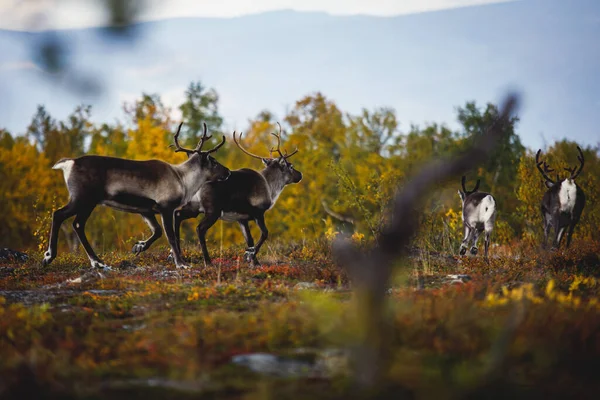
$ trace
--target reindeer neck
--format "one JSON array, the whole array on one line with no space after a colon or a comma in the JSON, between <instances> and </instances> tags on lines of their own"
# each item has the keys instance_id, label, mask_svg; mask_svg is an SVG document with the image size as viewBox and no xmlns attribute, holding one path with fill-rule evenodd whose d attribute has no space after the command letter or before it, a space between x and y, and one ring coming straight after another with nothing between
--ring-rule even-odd
<instances>
[{"instance_id":1,"label":"reindeer neck","mask_svg":"<svg viewBox=\"0 0 600 400\"><path fill-rule=\"evenodd\" d=\"M281 171L277 169L269 168L264 168L261 172L268 184L270 189L271 199L274 203L277 199L283 190L286 185L284 177Z\"/></svg>"},{"instance_id":2,"label":"reindeer neck","mask_svg":"<svg viewBox=\"0 0 600 400\"><path fill-rule=\"evenodd\" d=\"M192 199L191 198L200 188L206 182L206 175L199 166L197 158L201 156L194 154L184 162L173 166L178 173L186 190L186 198Z\"/></svg>"}]
</instances>

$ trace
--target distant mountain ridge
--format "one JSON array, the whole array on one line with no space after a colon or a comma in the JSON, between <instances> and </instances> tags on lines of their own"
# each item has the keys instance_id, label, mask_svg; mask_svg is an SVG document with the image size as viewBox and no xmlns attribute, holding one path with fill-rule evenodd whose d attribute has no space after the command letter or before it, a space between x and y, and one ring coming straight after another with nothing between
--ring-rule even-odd
<instances>
[{"instance_id":1,"label":"distant mountain ridge","mask_svg":"<svg viewBox=\"0 0 600 400\"><path fill-rule=\"evenodd\" d=\"M455 107L474 99L481 105L488 101L497 101L507 88L521 88L526 96L518 130L525 144L531 147L543 146L542 136L549 141L566 137L584 144L600 144L596 117L600 109L600 43L600 3L593 0L531 0L470 7L392 17L349 16L279 11L234 18L187 18L136 23L134 46L118 42L112 37L98 34L103 28L80 29L38 33L0 31L0 74L0 125L15 133L24 133L37 104L45 104L54 117L63 118L80 102L92 104L94 120L110 122L121 116L121 102L140 96L142 92L161 94L166 104L177 106L189 81L199 80L219 93L221 110L228 128L246 128L247 120L267 108L280 117L304 95L320 91L346 112L357 112L363 107L391 106L395 108L404 131L413 123L438 122L456 128ZM94 75L104 89L102 97L87 98L76 92L64 90L37 69L28 44L36 43L48 35L56 35L68 43L75 71Z\"/></svg>"}]
</instances>

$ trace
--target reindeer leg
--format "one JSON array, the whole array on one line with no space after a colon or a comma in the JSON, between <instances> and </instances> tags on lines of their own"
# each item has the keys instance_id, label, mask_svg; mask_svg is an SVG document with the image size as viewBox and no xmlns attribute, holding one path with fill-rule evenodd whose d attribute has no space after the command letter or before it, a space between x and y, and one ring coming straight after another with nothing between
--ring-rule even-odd
<instances>
[{"instance_id":1,"label":"reindeer leg","mask_svg":"<svg viewBox=\"0 0 600 400\"><path fill-rule=\"evenodd\" d=\"M255 253L254 241L251 233L248 220L238 221L241 228L243 235L247 245L247 248L245 252L245 258L247 262L252 262L255 257L254 253Z\"/></svg>"},{"instance_id":2,"label":"reindeer leg","mask_svg":"<svg viewBox=\"0 0 600 400\"><path fill-rule=\"evenodd\" d=\"M199 224L196 229L197 234L199 239L202 250L205 263L205 266L213 265L212 264L206 244L206 239L205 237L208 230L216 223L219 218L219 215L215 213L206 213L204 218Z\"/></svg>"},{"instance_id":3,"label":"reindeer leg","mask_svg":"<svg viewBox=\"0 0 600 400\"><path fill-rule=\"evenodd\" d=\"M557 237L557 248L560 248L560 245L562 241L562 239L564 235L565 229L566 231L568 227L564 226L562 227L560 227L559 230Z\"/></svg>"},{"instance_id":4,"label":"reindeer leg","mask_svg":"<svg viewBox=\"0 0 600 400\"><path fill-rule=\"evenodd\" d=\"M70 217L76 214L76 207L75 203L71 200L67 205L55 211L53 215L50 233L49 244L48 249L44 255L44 259L42 261L42 265L45 266L49 265L55 258L57 255L57 249L59 230L63 222Z\"/></svg>"},{"instance_id":5,"label":"reindeer leg","mask_svg":"<svg viewBox=\"0 0 600 400\"><path fill-rule=\"evenodd\" d=\"M88 206L84 209L77 212L76 216L73 222L73 227L90 261L92 268L101 268L111 270L111 267L103 263L95 253L90 244L85 233L85 226L88 219L96 205Z\"/></svg>"},{"instance_id":6,"label":"reindeer leg","mask_svg":"<svg viewBox=\"0 0 600 400\"><path fill-rule=\"evenodd\" d=\"M551 226L552 226L550 222L545 213L543 213L544 236L544 239L542 244L542 248L545 249L547 248L548 239L550 232Z\"/></svg>"},{"instance_id":7,"label":"reindeer leg","mask_svg":"<svg viewBox=\"0 0 600 400\"><path fill-rule=\"evenodd\" d=\"M190 267L185 264L177 245L176 238L174 230L174 209L169 208L161 211L161 216L165 232L172 251L173 252L176 268L181 268L186 269Z\"/></svg>"},{"instance_id":8,"label":"reindeer leg","mask_svg":"<svg viewBox=\"0 0 600 400\"><path fill-rule=\"evenodd\" d=\"M148 239L142 241L138 241L133 247L132 251L135 255L139 255L141 252L145 251L157 240L162 236L162 229L157 220L154 213L143 213L142 216L144 220L151 230L152 234Z\"/></svg>"},{"instance_id":9,"label":"reindeer leg","mask_svg":"<svg viewBox=\"0 0 600 400\"><path fill-rule=\"evenodd\" d=\"M265 224L264 219L264 215L259 215L255 220L261 232L261 235L255 247L254 254L253 252L252 257L251 266L261 266L256 256L259 251L261 247L268 237L268 230Z\"/></svg>"},{"instance_id":10,"label":"reindeer leg","mask_svg":"<svg viewBox=\"0 0 600 400\"><path fill-rule=\"evenodd\" d=\"M486 230L485 233L485 240L484 257L487 261L488 259L488 255L490 242L490 238L491 232Z\"/></svg>"},{"instance_id":11,"label":"reindeer leg","mask_svg":"<svg viewBox=\"0 0 600 400\"><path fill-rule=\"evenodd\" d=\"M465 255L470 241L473 233L473 230L465 224L464 226L465 236L461 244L459 252L460 255Z\"/></svg>"},{"instance_id":12,"label":"reindeer leg","mask_svg":"<svg viewBox=\"0 0 600 400\"><path fill-rule=\"evenodd\" d=\"M558 241L560 229L559 226L559 218L560 217L556 216L553 221L554 235L553 243L552 245L552 249L558 249Z\"/></svg>"},{"instance_id":13,"label":"reindeer leg","mask_svg":"<svg viewBox=\"0 0 600 400\"><path fill-rule=\"evenodd\" d=\"M572 235L574 231L574 229L578 222L578 220L573 220L569 226L567 232L567 237L566 248L569 248L572 239Z\"/></svg>"},{"instance_id":14,"label":"reindeer leg","mask_svg":"<svg viewBox=\"0 0 600 400\"><path fill-rule=\"evenodd\" d=\"M473 244L470 250L470 254L475 255L478 253L477 243L482 230L475 228L472 230L474 231L473 238Z\"/></svg>"},{"instance_id":15,"label":"reindeer leg","mask_svg":"<svg viewBox=\"0 0 600 400\"><path fill-rule=\"evenodd\" d=\"M181 223L185 220L199 216L199 212L185 209L182 209L175 212L174 221L174 227L176 238L177 245L181 254L181 246L180 233ZM173 261L173 254L171 249L168 256L166 260Z\"/></svg>"},{"instance_id":16,"label":"reindeer leg","mask_svg":"<svg viewBox=\"0 0 600 400\"><path fill-rule=\"evenodd\" d=\"M489 220L484 223L485 241L484 259L488 260L488 255L490 243L490 237L493 230L494 222L493 218L492 220Z\"/></svg>"}]
</instances>

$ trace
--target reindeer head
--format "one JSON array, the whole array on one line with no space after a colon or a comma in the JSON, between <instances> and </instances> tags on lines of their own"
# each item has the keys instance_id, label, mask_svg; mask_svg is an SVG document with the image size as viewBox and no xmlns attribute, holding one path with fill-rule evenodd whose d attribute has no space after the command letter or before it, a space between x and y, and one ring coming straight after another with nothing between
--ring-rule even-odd
<instances>
[{"instance_id":1,"label":"reindeer head","mask_svg":"<svg viewBox=\"0 0 600 400\"><path fill-rule=\"evenodd\" d=\"M280 148L281 144L281 127L279 123L277 123L279 127L279 134L272 132L271 134L277 138L277 147L270 150L271 157L262 157L251 153L242 147L237 138L235 131L233 134L234 141L241 150L248 155L261 160L265 166L267 171L275 173L283 179L284 184L299 183L302 179L302 173L296 170L288 160L292 156L298 152L298 149L294 150L291 154L287 154L287 151L283 150L286 153L282 153ZM278 153L279 157L272 157L274 151ZM242 134L241 132L238 139L241 140Z\"/></svg>"},{"instance_id":2,"label":"reindeer head","mask_svg":"<svg viewBox=\"0 0 600 400\"><path fill-rule=\"evenodd\" d=\"M574 181L580 173L584 165L584 160L583 153L578 145L577 148L579 153L577 157L581 165L570 168L563 168L571 174L565 178L561 179L558 173L556 173L556 178L554 181L548 174L555 171L544 161L540 161L541 148L536 154L536 160L535 160L537 168L542 175L545 181L545 185L549 188L551 188L565 181L566 181L570 184L574 184Z\"/></svg>"},{"instance_id":3,"label":"reindeer head","mask_svg":"<svg viewBox=\"0 0 600 400\"><path fill-rule=\"evenodd\" d=\"M466 180L466 176L462 176L461 183L462 187L462 191L458 189L458 193L460 197L463 204L464 206L464 202L467 197L472 194L478 191L479 186L480 184L480 180L478 179L476 184L473 190L469 191L466 189L465 184Z\"/></svg>"},{"instance_id":4,"label":"reindeer head","mask_svg":"<svg viewBox=\"0 0 600 400\"><path fill-rule=\"evenodd\" d=\"M228 179L230 175L230 170L221 164L209 154L217 151L224 144L226 140L225 136L223 136L221 143L212 149L206 151L202 151L203 144L213 136L207 136L207 127L205 122L203 125L204 129L203 134L196 148L190 149L182 148L178 141L180 130L183 124L183 121L179 126L177 132L174 136L174 143L169 147L175 147L175 152L182 152L186 153L189 162L193 163L199 167L206 175L207 182L216 181L222 181Z\"/></svg>"}]
</instances>

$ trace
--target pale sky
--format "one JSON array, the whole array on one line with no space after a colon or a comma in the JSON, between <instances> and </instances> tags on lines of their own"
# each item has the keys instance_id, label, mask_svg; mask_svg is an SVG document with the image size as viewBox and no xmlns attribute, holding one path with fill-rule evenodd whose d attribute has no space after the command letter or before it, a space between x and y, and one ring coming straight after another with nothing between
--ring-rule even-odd
<instances>
[{"instance_id":1,"label":"pale sky","mask_svg":"<svg viewBox=\"0 0 600 400\"><path fill-rule=\"evenodd\" d=\"M338 15L362 14L367 15L390 16L476 5L504 2L514 0L138 0L137 3L143 3L144 7L137 20L157 20L176 17L233 17L275 10L290 9L301 11L320 11ZM65 29L106 25L107 18L102 6L107 0L0 0L0 29L23 30ZM134 0L121 0L134 2Z\"/></svg>"}]
</instances>

